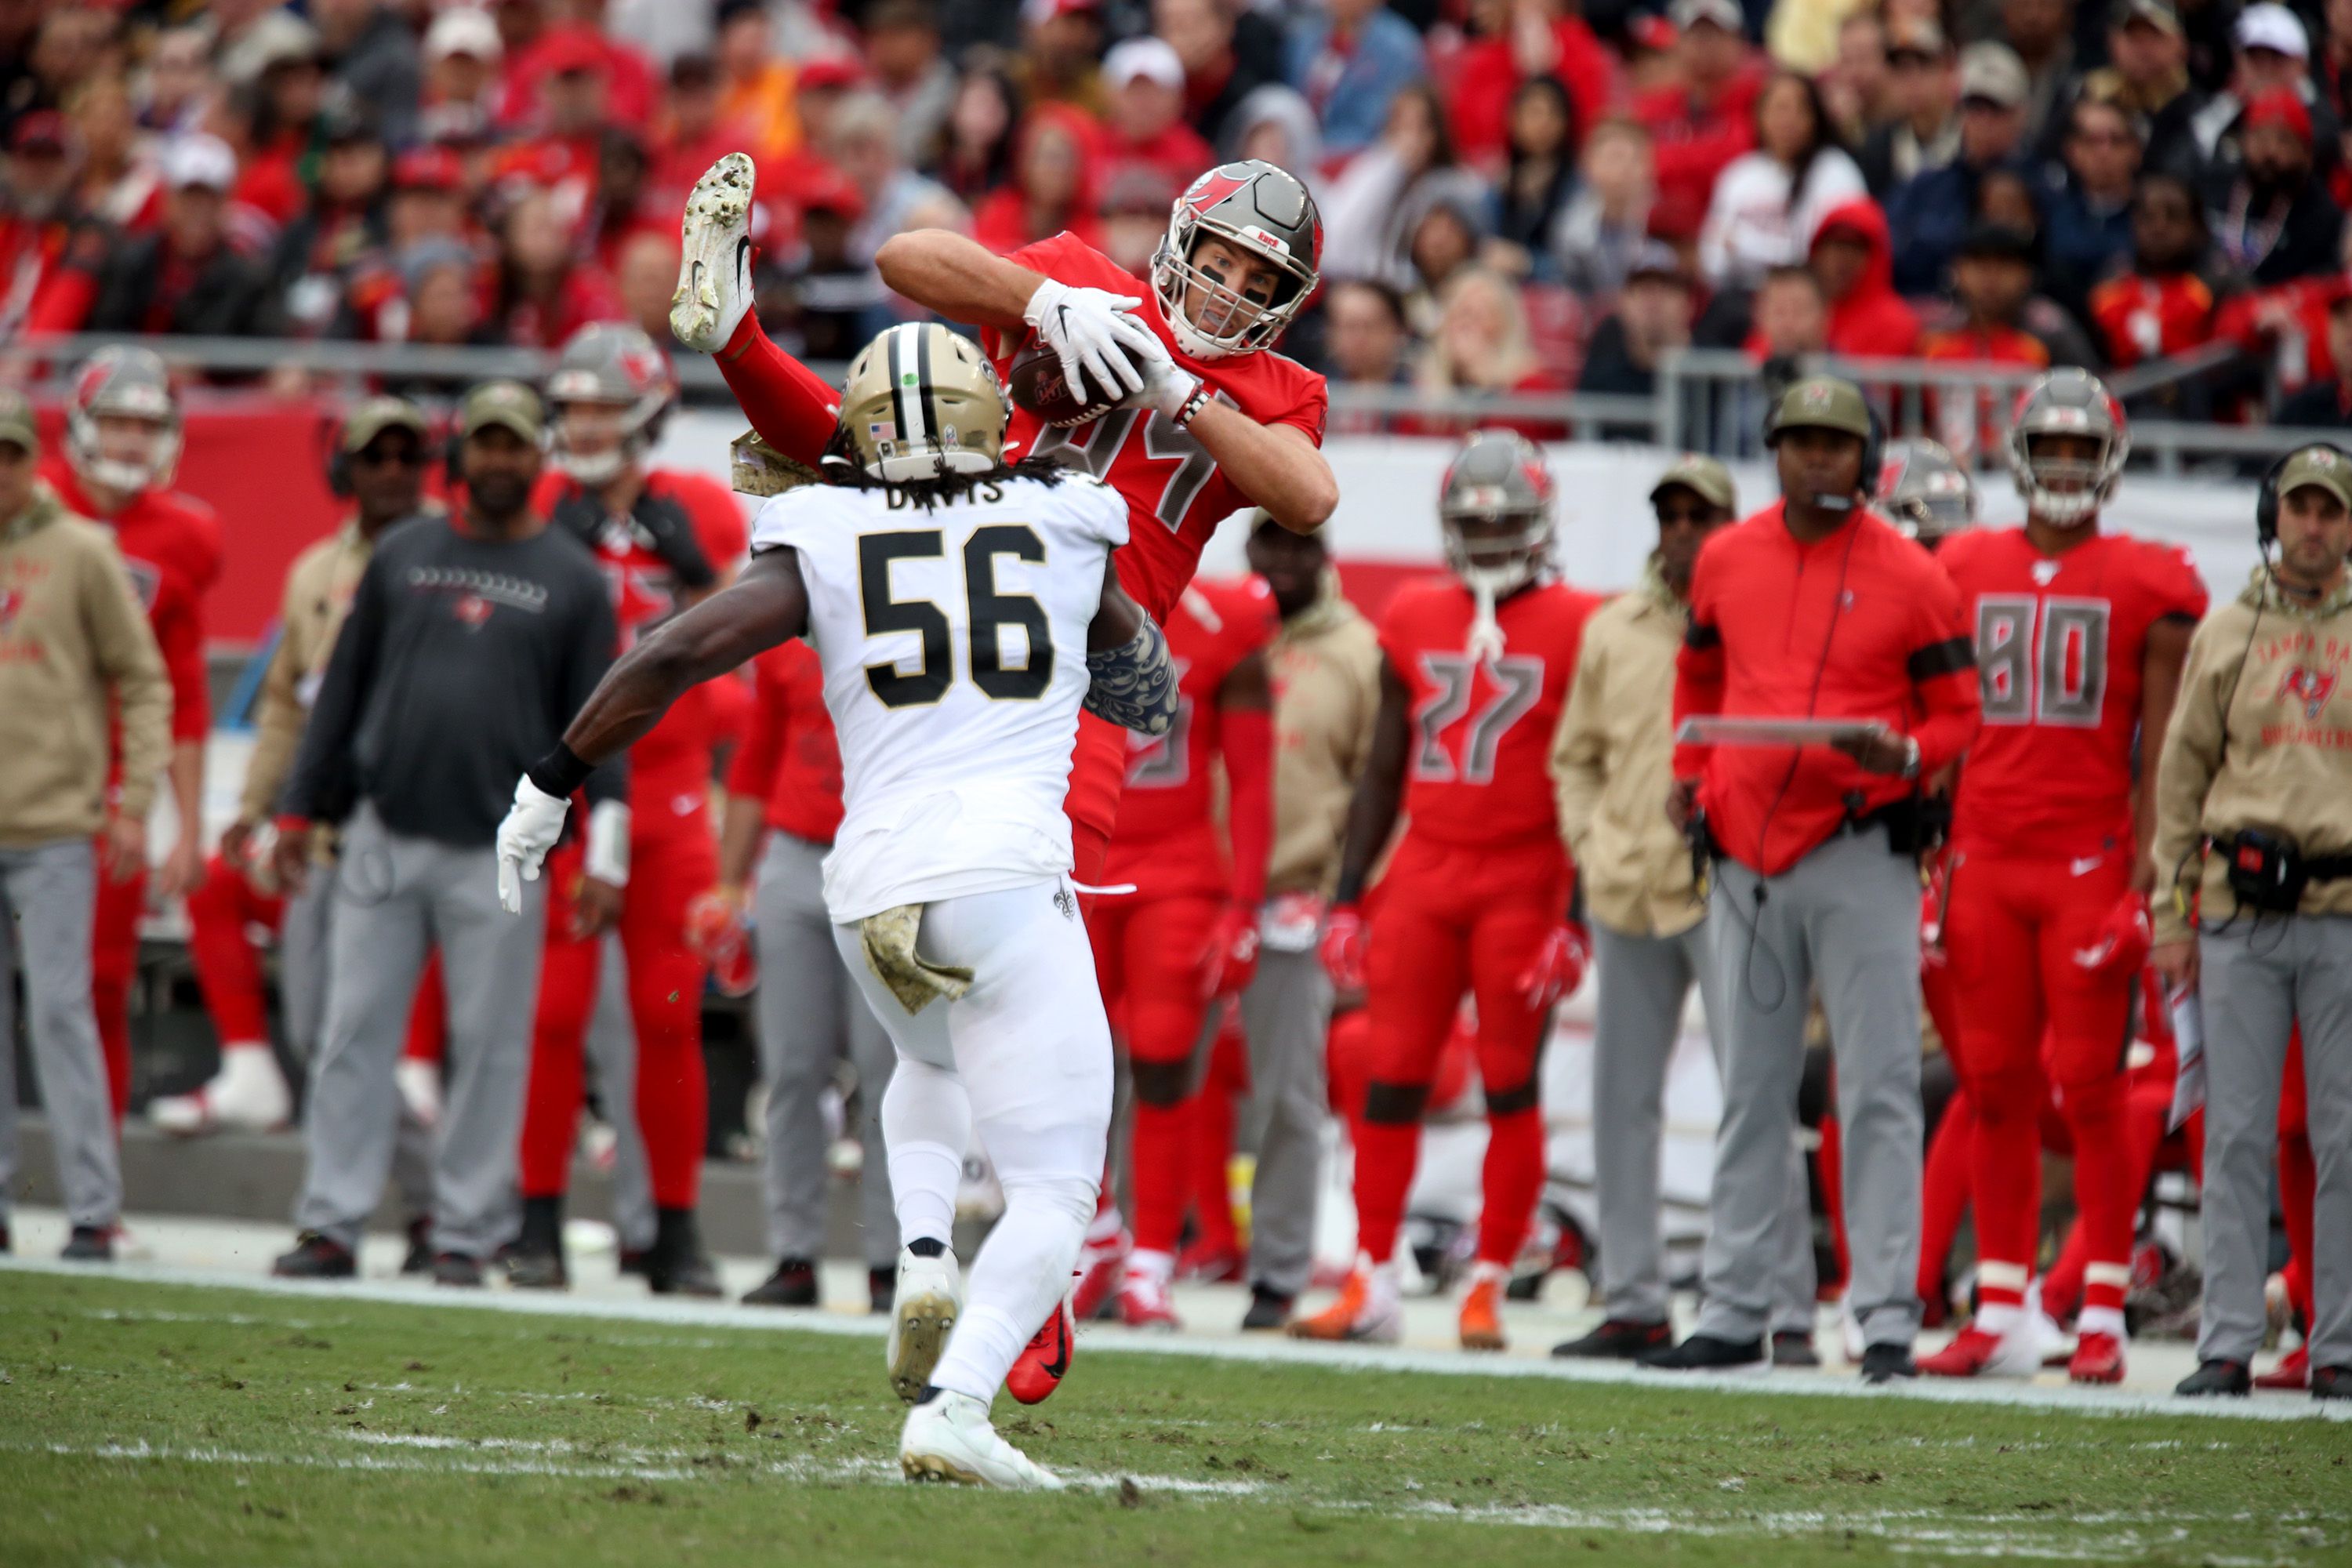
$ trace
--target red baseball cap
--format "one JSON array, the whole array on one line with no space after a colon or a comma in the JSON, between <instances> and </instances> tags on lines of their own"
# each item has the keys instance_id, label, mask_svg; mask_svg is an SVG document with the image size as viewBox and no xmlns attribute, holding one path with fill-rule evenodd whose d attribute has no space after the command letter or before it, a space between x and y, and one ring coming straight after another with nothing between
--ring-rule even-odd
<instances>
[{"instance_id":1,"label":"red baseball cap","mask_svg":"<svg viewBox=\"0 0 2352 1568\"><path fill-rule=\"evenodd\" d=\"M425 145L414 148L399 156L394 166L393 184L397 189L431 189L446 191L457 190L463 184L463 170L458 157L447 148L437 145Z\"/></svg>"},{"instance_id":2,"label":"red baseball cap","mask_svg":"<svg viewBox=\"0 0 2352 1568\"><path fill-rule=\"evenodd\" d=\"M866 205L863 193L845 174L826 165L809 168L794 180L793 201L803 213L825 212L854 225L866 216Z\"/></svg>"},{"instance_id":3,"label":"red baseball cap","mask_svg":"<svg viewBox=\"0 0 2352 1568\"><path fill-rule=\"evenodd\" d=\"M2292 88L2277 87L2263 92L2249 103L2244 112L2244 125L2249 130L2263 124L2281 125L2291 131L2307 150L2312 147L2314 140L2312 117L2307 107Z\"/></svg>"},{"instance_id":4,"label":"red baseball cap","mask_svg":"<svg viewBox=\"0 0 2352 1568\"><path fill-rule=\"evenodd\" d=\"M578 26L562 26L549 30L541 38L535 51L549 75L559 75L575 71L593 71L602 74L608 69L607 47L601 36L592 29Z\"/></svg>"},{"instance_id":5,"label":"red baseball cap","mask_svg":"<svg viewBox=\"0 0 2352 1568\"><path fill-rule=\"evenodd\" d=\"M68 123L61 113L53 110L39 110L22 114L12 129L8 141L9 151L19 153L37 152L62 153L69 146Z\"/></svg>"},{"instance_id":6,"label":"red baseball cap","mask_svg":"<svg viewBox=\"0 0 2352 1568\"><path fill-rule=\"evenodd\" d=\"M864 73L861 66L856 61L836 57L821 57L803 62L799 68L797 85L800 89L811 90L851 88L862 81Z\"/></svg>"}]
</instances>

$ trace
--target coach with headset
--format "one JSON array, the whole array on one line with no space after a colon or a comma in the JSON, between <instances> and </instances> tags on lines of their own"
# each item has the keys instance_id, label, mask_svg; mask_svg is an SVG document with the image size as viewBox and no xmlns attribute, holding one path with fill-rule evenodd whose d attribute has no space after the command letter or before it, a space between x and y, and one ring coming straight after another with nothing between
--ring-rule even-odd
<instances>
[{"instance_id":1,"label":"coach with headset","mask_svg":"<svg viewBox=\"0 0 2352 1568\"><path fill-rule=\"evenodd\" d=\"M2213 608L2192 637L2175 713L2158 766L2154 964L2172 984L2201 993L2207 1079L2201 1222L2206 1255L2198 1369L2178 1387L2182 1394L2246 1394L2251 1359L2263 1340L2271 1174L2284 1066L2292 1027L2299 1023L2318 1184L2315 1205L2314 1310L2307 1344L2315 1397L2352 1397L2352 455L2324 443L2294 451L2265 479L2256 519L2265 561L2236 599Z\"/></svg>"},{"instance_id":2,"label":"coach with headset","mask_svg":"<svg viewBox=\"0 0 2352 1568\"><path fill-rule=\"evenodd\" d=\"M1810 994L1819 990L1835 1053L1853 1305L1866 1343L1862 1375L1874 1384L1912 1374L1923 1135L1918 1058L1920 783L1956 759L1975 733L1980 711L1973 655L1957 590L1924 550L1866 509L1881 446L1877 426L1858 387L1832 376L1794 383L1775 404L1766 431L1784 499L1708 539L1695 567L1674 698L1676 724L1706 717L1729 721L1840 721L1831 742L1793 745L1768 732L1698 745L1678 732L1668 811L1713 860L1708 932L1724 1012L1724 1115L1718 1130L1699 1323L1688 1340L1645 1354L1645 1364L1675 1370L1759 1371L1769 1363L1768 1334Z\"/></svg>"}]
</instances>

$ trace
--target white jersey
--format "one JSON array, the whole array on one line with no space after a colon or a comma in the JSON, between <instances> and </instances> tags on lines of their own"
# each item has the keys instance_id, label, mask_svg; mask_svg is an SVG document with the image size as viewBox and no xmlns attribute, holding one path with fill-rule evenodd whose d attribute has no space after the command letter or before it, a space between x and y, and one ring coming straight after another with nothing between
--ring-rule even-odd
<instances>
[{"instance_id":1,"label":"white jersey","mask_svg":"<svg viewBox=\"0 0 2352 1568\"><path fill-rule=\"evenodd\" d=\"M853 921L894 907L1023 886L1066 873L1072 864L1069 823L1063 811L1081 703L1089 685L1086 647L1111 551L1128 541L1127 503L1108 485L1076 472L1056 484L1021 479L978 482L961 499L927 508L890 490L810 485L771 499L756 517L751 548L793 547L808 593L810 630L843 760L845 816L824 865L826 907L835 922Z\"/></svg>"}]
</instances>

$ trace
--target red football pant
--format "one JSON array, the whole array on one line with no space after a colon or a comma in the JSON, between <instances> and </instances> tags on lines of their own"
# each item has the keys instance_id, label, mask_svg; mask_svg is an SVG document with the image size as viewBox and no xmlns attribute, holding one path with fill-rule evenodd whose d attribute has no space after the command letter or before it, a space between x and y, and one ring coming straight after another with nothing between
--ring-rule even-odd
<instances>
[{"instance_id":1,"label":"red football pant","mask_svg":"<svg viewBox=\"0 0 2352 1568\"><path fill-rule=\"evenodd\" d=\"M1122 1021L1134 1090L1130 1149L1131 1226L1137 1249L1171 1253L1178 1243L1187 1206L1198 1100L1192 1058L1202 1036L1208 1004L1201 990L1201 963L1224 904L1216 897L1181 895L1152 899L1129 896L1105 900L1096 907L1089 923L1097 971L1109 1009Z\"/></svg>"},{"instance_id":2,"label":"red football pant","mask_svg":"<svg viewBox=\"0 0 2352 1568\"><path fill-rule=\"evenodd\" d=\"M715 359L721 374L755 432L778 451L803 463L814 466L824 450L837 426L839 395L805 366L775 346L761 327L755 311L747 311L729 343Z\"/></svg>"},{"instance_id":3,"label":"red football pant","mask_svg":"<svg viewBox=\"0 0 2352 1568\"><path fill-rule=\"evenodd\" d=\"M707 970L684 942L686 907L717 880L716 856L705 811L667 819L659 839L633 841L618 931L626 963L630 1010L637 1042L635 1108L656 1208L694 1208L708 1134L708 1093L700 1029L700 1007ZM566 1192L583 1090L585 1038L598 994L602 937L574 938L567 889L576 886L580 864L577 855L551 858L548 872L560 894L551 900L520 1153L521 1192L525 1197L560 1196Z\"/></svg>"},{"instance_id":4,"label":"red football pant","mask_svg":"<svg viewBox=\"0 0 2352 1568\"><path fill-rule=\"evenodd\" d=\"M1537 1077L1546 1012L1529 1007L1518 989L1550 929L1562 918L1569 883L1566 860L1554 839L1474 847L1437 845L1409 832L1380 889L1366 961L1371 1058L1363 1119L1358 1130L1354 1182L1360 1247L1376 1265L1389 1261L1396 1244L1418 1156L1420 1123L1440 1057L1465 991L1477 1004L1477 1058L1489 1119L1477 1251L1478 1261L1507 1266L1515 1258L1529 1226L1543 1177L1542 1132Z\"/></svg>"},{"instance_id":5,"label":"red football pant","mask_svg":"<svg viewBox=\"0 0 2352 1568\"><path fill-rule=\"evenodd\" d=\"M437 1063L445 1059L446 1038L446 1001L438 945L428 949L413 1004L403 1054L405 1058Z\"/></svg>"},{"instance_id":6,"label":"red football pant","mask_svg":"<svg viewBox=\"0 0 2352 1568\"><path fill-rule=\"evenodd\" d=\"M1996 1268L1979 1271L1979 1298L1988 1305L2021 1304L2039 1238L2041 1119L2054 1087L2076 1153L2076 1200L2086 1255L2084 1307L2120 1310L2128 1280L2133 1220L2140 1190L2127 1150L2125 1102L2132 973L2086 971L2074 957L2101 941L2102 926L2128 886L2128 857L2111 853L2082 874L2061 876L2048 860L1972 853L1953 861L1945 931L1958 1016L1961 1071L1977 1116L1972 1182L1980 1258Z\"/></svg>"},{"instance_id":7,"label":"red football pant","mask_svg":"<svg viewBox=\"0 0 2352 1568\"><path fill-rule=\"evenodd\" d=\"M100 845L93 921L92 997L113 1114L118 1127L127 1109L131 1071L129 1020L130 992L136 974L139 923L144 910L148 872L143 864L129 880L117 882L106 871L105 848Z\"/></svg>"},{"instance_id":8,"label":"red football pant","mask_svg":"<svg viewBox=\"0 0 2352 1568\"><path fill-rule=\"evenodd\" d=\"M269 1040L263 974L249 929L257 924L276 932L283 918L283 899L259 892L239 868L216 853L208 862L205 879L185 901L191 926L188 948L199 987L216 1037L223 1047Z\"/></svg>"},{"instance_id":9,"label":"red football pant","mask_svg":"<svg viewBox=\"0 0 2352 1568\"><path fill-rule=\"evenodd\" d=\"M2291 1300L2307 1329L2313 1322L2314 1236L2316 1179L2315 1157L2308 1129L2307 1091L2299 1024L2290 1040L2281 1100L2278 1169L2283 1214L2292 1255L2283 1276Z\"/></svg>"}]
</instances>

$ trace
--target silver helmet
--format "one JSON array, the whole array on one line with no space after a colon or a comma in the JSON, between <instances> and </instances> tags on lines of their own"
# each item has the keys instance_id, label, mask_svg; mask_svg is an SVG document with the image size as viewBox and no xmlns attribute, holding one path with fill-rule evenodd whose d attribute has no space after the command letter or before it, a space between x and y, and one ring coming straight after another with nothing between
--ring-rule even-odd
<instances>
[{"instance_id":1,"label":"silver helmet","mask_svg":"<svg viewBox=\"0 0 2352 1568\"><path fill-rule=\"evenodd\" d=\"M1885 514L1904 535L1931 545L1949 534L1976 525L1978 499L1969 475L1940 443L1923 437L1892 443L1886 451L1877 489Z\"/></svg>"},{"instance_id":2,"label":"silver helmet","mask_svg":"<svg viewBox=\"0 0 2352 1568\"><path fill-rule=\"evenodd\" d=\"M2032 516L2059 527L2074 527L2093 518L2116 488L2131 446L2123 411L2102 382L2083 369L2067 367L2048 372L2031 384L2018 401L2009 437L2009 463L2015 484ZM2034 452L2038 437L2086 436L2097 442L2096 454L2090 458L2063 458Z\"/></svg>"},{"instance_id":3,"label":"silver helmet","mask_svg":"<svg viewBox=\"0 0 2352 1568\"><path fill-rule=\"evenodd\" d=\"M546 397L552 414L551 456L557 468L584 485L604 485L644 456L659 436L661 425L678 396L677 382L666 357L645 331L628 323L599 322L583 327L565 343L546 384ZM583 453L573 446L572 408L582 404L620 409L619 441Z\"/></svg>"},{"instance_id":4,"label":"silver helmet","mask_svg":"<svg viewBox=\"0 0 2352 1568\"><path fill-rule=\"evenodd\" d=\"M1265 162L1254 159L1223 164L1202 174L1178 198L1151 266L1151 283L1163 315L1182 349L1196 359L1209 360L1263 350L1276 342L1318 286L1322 227L1313 196L1297 177ZM1204 238L1217 238L1270 262L1283 276L1270 300L1255 300L1201 268L1194 260L1195 247ZM1189 315L1184 308L1187 294L1198 290L1199 310Z\"/></svg>"},{"instance_id":5,"label":"silver helmet","mask_svg":"<svg viewBox=\"0 0 2352 1568\"><path fill-rule=\"evenodd\" d=\"M184 443L182 416L163 360L151 349L111 344L97 352L76 374L67 405L67 453L71 467L86 481L129 495L169 484ZM156 426L156 435L142 456L130 458L106 455L98 423L101 416L136 420Z\"/></svg>"},{"instance_id":6,"label":"silver helmet","mask_svg":"<svg viewBox=\"0 0 2352 1568\"><path fill-rule=\"evenodd\" d=\"M1556 531L1555 487L1542 450L1528 438L1508 431L1485 430L1470 435L1447 468L1441 487L1440 510L1447 565L1465 583L1499 597L1530 582L1548 564Z\"/></svg>"}]
</instances>

